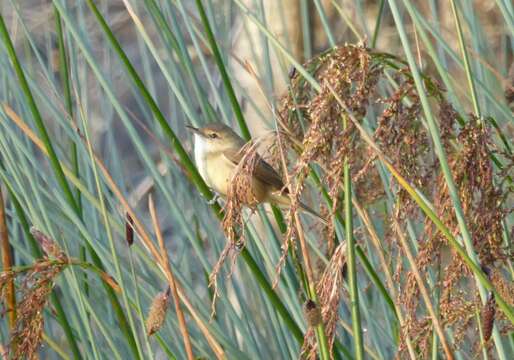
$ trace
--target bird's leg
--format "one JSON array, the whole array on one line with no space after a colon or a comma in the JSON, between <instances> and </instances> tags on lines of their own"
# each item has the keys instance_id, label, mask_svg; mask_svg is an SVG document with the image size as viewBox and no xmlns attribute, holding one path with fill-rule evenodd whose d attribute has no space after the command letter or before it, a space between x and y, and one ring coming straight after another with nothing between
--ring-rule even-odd
<instances>
[{"instance_id":1,"label":"bird's leg","mask_svg":"<svg viewBox=\"0 0 514 360\"><path fill-rule=\"evenodd\" d=\"M209 200L207 202L208 205L213 205L217 202L220 197L220 195L216 192L214 192L214 196Z\"/></svg>"}]
</instances>

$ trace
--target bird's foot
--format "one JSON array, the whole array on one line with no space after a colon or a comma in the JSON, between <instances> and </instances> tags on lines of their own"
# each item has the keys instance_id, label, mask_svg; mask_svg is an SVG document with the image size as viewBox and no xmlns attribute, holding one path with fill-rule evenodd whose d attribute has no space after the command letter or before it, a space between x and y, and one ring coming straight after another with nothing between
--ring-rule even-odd
<instances>
[{"instance_id":1,"label":"bird's foot","mask_svg":"<svg viewBox=\"0 0 514 360\"><path fill-rule=\"evenodd\" d=\"M209 201L208 199L207 204L209 205L213 205L217 202L220 197L221 196L217 193L214 193L213 199L212 197Z\"/></svg>"}]
</instances>

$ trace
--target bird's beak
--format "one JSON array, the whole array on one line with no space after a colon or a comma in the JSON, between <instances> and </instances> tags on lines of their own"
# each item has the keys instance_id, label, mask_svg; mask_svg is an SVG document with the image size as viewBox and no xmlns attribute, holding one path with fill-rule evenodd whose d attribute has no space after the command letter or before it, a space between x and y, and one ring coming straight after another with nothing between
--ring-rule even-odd
<instances>
[{"instance_id":1,"label":"bird's beak","mask_svg":"<svg viewBox=\"0 0 514 360\"><path fill-rule=\"evenodd\" d=\"M203 135L202 134L200 130L200 129L190 125L186 125L186 129L187 128L193 132L199 135Z\"/></svg>"}]
</instances>

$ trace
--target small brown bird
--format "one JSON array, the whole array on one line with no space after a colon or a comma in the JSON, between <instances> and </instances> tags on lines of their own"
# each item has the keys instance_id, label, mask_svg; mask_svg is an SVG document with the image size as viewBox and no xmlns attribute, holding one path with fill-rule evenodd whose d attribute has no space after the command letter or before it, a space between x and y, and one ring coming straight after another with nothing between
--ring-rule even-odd
<instances>
[{"instance_id":1,"label":"small brown bird","mask_svg":"<svg viewBox=\"0 0 514 360\"><path fill-rule=\"evenodd\" d=\"M237 167L244 155L242 149L246 142L229 127L221 123L212 123L204 127L198 128L186 126L194 132L194 156L198 171L208 186L222 196L226 196ZM248 197L247 205L252 206L262 203L269 203L284 207L289 206L291 202L288 193L280 176L267 162L258 156L254 170ZM304 204L300 203L301 209L326 223L324 219L313 210Z\"/></svg>"}]
</instances>

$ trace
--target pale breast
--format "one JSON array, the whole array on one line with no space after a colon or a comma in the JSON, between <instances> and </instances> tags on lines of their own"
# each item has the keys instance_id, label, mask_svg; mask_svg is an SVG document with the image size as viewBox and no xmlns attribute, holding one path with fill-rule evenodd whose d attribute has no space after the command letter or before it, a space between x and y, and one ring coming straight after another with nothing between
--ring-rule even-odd
<instances>
[{"instance_id":1,"label":"pale breast","mask_svg":"<svg viewBox=\"0 0 514 360\"><path fill-rule=\"evenodd\" d=\"M230 182L232 181L236 167L233 161L228 159L221 149L213 149L200 135L195 135L195 161L200 174L208 186L213 190L222 196L226 196L229 190ZM246 194L246 199L241 199L242 202L250 205L254 205L266 201L270 187L261 181L254 177L251 182L251 187Z\"/></svg>"},{"instance_id":2,"label":"pale breast","mask_svg":"<svg viewBox=\"0 0 514 360\"><path fill-rule=\"evenodd\" d=\"M208 186L221 195L226 195L228 189L228 185L231 178L234 168L233 164L229 163L220 153L213 153L206 148L207 144L203 138L195 134L195 149L194 153L195 157L195 162L200 174Z\"/></svg>"},{"instance_id":3,"label":"pale breast","mask_svg":"<svg viewBox=\"0 0 514 360\"><path fill-rule=\"evenodd\" d=\"M205 173L204 178L208 184L213 190L222 195L227 195L230 183L232 179L235 170L235 166L229 161L220 153L210 153L205 159Z\"/></svg>"}]
</instances>

